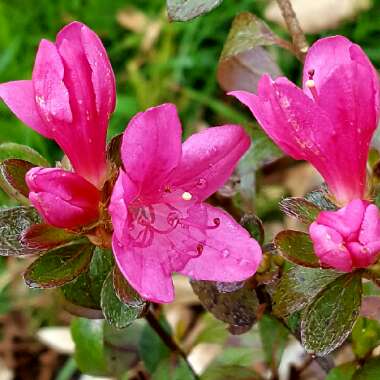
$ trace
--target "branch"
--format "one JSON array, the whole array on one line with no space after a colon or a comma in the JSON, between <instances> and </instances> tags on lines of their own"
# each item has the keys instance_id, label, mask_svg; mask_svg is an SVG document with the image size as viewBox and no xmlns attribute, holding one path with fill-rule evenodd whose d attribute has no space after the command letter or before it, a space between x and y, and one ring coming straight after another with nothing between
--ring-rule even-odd
<instances>
[{"instance_id":1,"label":"branch","mask_svg":"<svg viewBox=\"0 0 380 380\"><path fill-rule=\"evenodd\" d=\"M290 0L276 0L281 11L283 17L287 26L287 28L292 38L293 44L296 51L296 55L303 63L305 56L308 49L308 44L304 33L300 26L295 13L291 4Z\"/></svg>"},{"instance_id":2,"label":"branch","mask_svg":"<svg viewBox=\"0 0 380 380\"><path fill-rule=\"evenodd\" d=\"M148 310L147 315L146 313L145 318L149 324L161 339L166 346L172 351L172 353L176 354L182 357L191 371L195 380L199 380L199 376L195 372L188 360L186 354L177 344L174 340L173 337L164 330L154 314L151 310Z\"/></svg>"}]
</instances>

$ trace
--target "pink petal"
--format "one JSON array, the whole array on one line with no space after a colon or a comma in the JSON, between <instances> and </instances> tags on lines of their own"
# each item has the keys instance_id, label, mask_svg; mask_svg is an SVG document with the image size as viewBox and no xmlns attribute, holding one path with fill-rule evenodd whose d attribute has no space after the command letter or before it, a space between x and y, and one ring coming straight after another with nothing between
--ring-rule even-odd
<instances>
[{"instance_id":1,"label":"pink petal","mask_svg":"<svg viewBox=\"0 0 380 380\"><path fill-rule=\"evenodd\" d=\"M207 231L207 235L203 244L203 249L200 255L189 260L183 269L177 271L180 273L186 275L193 279L228 282L241 281L251 277L256 271L261 261L262 253L260 246L255 240L251 238L248 232L244 229L228 214L222 210L205 204L209 223L211 226L216 218L220 219L220 224L217 228Z\"/></svg>"},{"instance_id":2,"label":"pink petal","mask_svg":"<svg viewBox=\"0 0 380 380\"><path fill-rule=\"evenodd\" d=\"M198 200L204 200L220 188L228 179L231 175L238 161L247 150L250 144L250 139L242 127L235 125L226 125L224 126L209 128L193 135L184 142L182 149L182 157L179 165L172 174L171 184L175 187L179 187L185 191L197 196Z\"/></svg>"},{"instance_id":3,"label":"pink petal","mask_svg":"<svg viewBox=\"0 0 380 380\"><path fill-rule=\"evenodd\" d=\"M48 138L52 138L51 132L41 117L36 106L34 89L32 82L33 81L23 80L21 81L16 81L0 84L0 97L18 118L24 123L37 132Z\"/></svg>"},{"instance_id":4,"label":"pink petal","mask_svg":"<svg viewBox=\"0 0 380 380\"><path fill-rule=\"evenodd\" d=\"M170 271L168 271L164 265L165 261L161 256L164 248L161 244L161 239L156 239L151 246L143 248L137 247L132 247L122 243L117 238L115 234L113 237L113 250L116 262L121 272L133 288L144 298L153 302L162 303L169 303L173 301L174 297L174 289Z\"/></svg>"},{"instance_id":5,"label":"pink petal","mask_svg":"<svg viewBox=\"0 0 380 380\"><path fill-rule=\"evenodd\" d=\"M56 168L37 168L30 169L26 176L26 181L30 191L29 197L32 204L36 207L48 224L63 228L74 228L88 224L96 220L99 214L100 193L95 187L77 174Z\"/></svg>"},{"instance_id":6,"label":"pink petal","mask_svg":"<svg viewBox=\"0 0 380 380\"><path fill-rule=\"evenodd\" d=\"M124 167L131 180L139 184L143 195L156 195L161 187L166 185L167 179L172 170L177 167L181 154L181 126L175 106L172 104L163 104L163 105L151 108L144 112L137 114L130 122L124 134L122 146L121 150Z\"/></svg>"},{"instance_id":7,"label":"pink petal","mask_svg":"<svg viewBox=\"0 0 380 380\"><path fill-rule=\"evenodd\" d=\"M352 259L354 268L365 268L373 264L376 260L380 252L380 241L377 242L369 244L365 246L357 242L348 243L347 246L350 252Z\"/></svg>"},{"instance_id":8,"label":"pink petal","mask_svg":"<svg viewBox=\"0 0 380 380\"><path fill-rule=\"evenodd\" d=\"M359 239L360 243L366 245L372 242L380 241L380 213L378 208L373 204L369 204L365 211L359 235Z\"/></svg>"},{"instance_id":9,"label":"pink petal","mask_svg":"<svg viewBox=\"0 0 380 380\"><path fill-rule=\"evenodd\" d=\"M313 242L315 254L319 257L321 263L347 273L352 270L352 262L350 254L346 247L344 246L344 242L342 236L332 228L314 222L310 225L309 230L310 236Z\"/></svg>"},{"instance_id":10,"label":"pink petal","mask_svg":"<svg viewBox=\"0 0 380 380\"><path fill-rule=\"evenodd\" d=\"M345 240L349 241L353 241L358 239L358 235L360 227L362 223L364 215L368 202L357 199L351 202L346 206L342 208L337 211L322 211L318 216L316 220L318 224L324 225L333 229L340 233Z\"/></svg>"}]
</instances>

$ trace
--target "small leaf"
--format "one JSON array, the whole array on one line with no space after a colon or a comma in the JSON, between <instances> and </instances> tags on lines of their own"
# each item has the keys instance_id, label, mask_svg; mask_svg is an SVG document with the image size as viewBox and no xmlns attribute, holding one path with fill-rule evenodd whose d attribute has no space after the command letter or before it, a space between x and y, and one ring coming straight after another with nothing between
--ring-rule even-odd
<instances>
[{"instance_id":1,"label":"small leaf","mask_svg":"<svg viewBox=\"0 0 380 380\"><path fill-rule=\"evenodd\" d=\"M192 372L186 363L183 359L179 357L175 363L172 358L168 358L161 362L153 374L150 380L196 380Z\"/></svg>"},{"instance_id":2,"label":"small leaf","mask_svg":"<svg viewBox=\"0 0 380 380\"><path fill-rule=\"evenodd\" d=\"M298 231L289 230L285 230L276 235L274 242L277 249L286 259L298 265L317 268L321 266L318 258L314 253L313 244L308 234Z\"/></svg>"},{"instance_id":3,"label":"small leaf","mask_svg":"<svg viewBox=\"0 0 380 380\"><path fill-rule=\"evenodd\" d=\"M137 305L125 304L121 302L115 293L113 282L113 274L114 273L110 272L105 281L101 292L101 307L104 315L107 321L113 326L119 329L125 328L130 324L136 319L139 318L145 306L145 304L141 308L141 304Z\"/></svg>"},{"instance_id":4,"label":"small leaf","mask_svg":"<svg viewBox=\"0 0 380 380\"><path fill-rule=\"evenodd\" d=\"M0 256L15 256L26 255L36 253L36 250L25 247L21 244L21 236L24 230L35 224L40 223L40 218L37 212L33 207L22 206L13 208L5 209L0 209Z\"/></svg>"},{"instance_id":5,"label":"small leaf","mask_svg":"<svg viewBox=\"0 0 380 380\"><path fill-rule=\"evenodd\" d=\"M354 373L356 371L357 365L355 362L349 362L334 368L328 373L328 375L325 380L351 380Z\"/></svg>"},{"instance_id":6,"label":"small leaf","mask_svg":"<svg viewBox=\"0 0 380 380\"><path fill-rule=\"evenodd\" d=\"M267 46L277 44L279 40L266 24L251 13L245 12L235 17L221 55L217 72L217 78L220 85L225 91L240 90L256 92L258 82L263 74L268 73L274 78L281 75L281 70L263 46Z\"/></svg>"},{"instance_id":7,"label":"small leaf","mask_svg":"<svg viewBox=\"0 0 380 380\"><path fill-rule=\"evenodd\" d=\"M304 268L305 267L295 266L283 274L282 278L276 287L273 297L273 310L274 314L281 317L285 317L293 313L302 309L313 301L314 297L323 289L326 287L342 274L328 270Z\"/></svg>"},{"instance_id":8,"label":"small leaf","mask_svg":"<svg viewBox=\"0 0 380 380\"><path fill-rule=\"evenodd\" d=\"M263 224L262 222L256 215L252 214L246 214L241 218L240 222L240 226L241 224L250 234L253 238L257 240L261 246L264 242L265 234Z\"/></svg>"},{"instance_id":9,"label":"small leaf","mask_svg":"<svg viewBox=\"0 0 380 380\"><path fill-rule=\"evenodd\" d=\"M379 322L361 317L356 321L356 322L354 327L352 331L352 347L355 354L357 358L362 359L366 358L368 354L370 354L374 348L380 344L380 326Z\"/></svg>"},{"instance_id":10,"label":"small leaf","mask_svg":"<svg viewBox=\"0 0 380 380\"><path fill-rule=\"evenodd\" d=\"M24 274L24 279L27 285L31 288L52 288L61 286L72 281L88 268L94 247L93 245L87 243L85 244L75 244L58 248L47 252L34 261L26 270Z\"/></svg>"},{"instance_id":11,"label":"small leaf","mask_svg":"<svg viewBox=\"0 0 380 380\"><path fill-rule=\"evenodd\" d=\"M266 361L270 368L276 368L279 366L282 355L285 348L289 333L287 329L276 319L268 315L264 315L259 324L259 329L261 340L263 346L263 350L265 354Z\"/></svg>"},{"instance_id":12,"label":"small leaf","mask_svg":"<svg viewBox=\"0 0 380 380\"><path fill-rule=\"evenodd\" d=\"M163 343L161 339L148 323L146 324L143 330L140 338L139 347L140 356L143 361L145 366L150 374L154 373L157 368L162 361L169 357L171 353L168 347ZM170 327L163 314L162 314L159 321L162 327L167 333L171 334Z\"/></svg>"},{"instance_id":13,"label":"small leaf","mask_svg":"<svg viewBox=\"0 0 380 380\"><path fill-rule=\"evenodd\" d=\"M115 292L116 296L121 300L119 301L132 308L140 309L139 318L143 314L146 309L149 303L141 297L130 285L123 276L117 266L115 266L113 272L113 285Z\"/></svg>"},{"instance_id":14,"label":"small leaf","mask_svg":"<svg viewBox=\"0 0 380 380\"><path fill-rule=\"evenodd\" d=\"M337 206L329 200L327 186L323 184L320 188L309 193L305 196L305 199L309 201L318 207L319 209L324 210L329 210L333 211L337 210Z\"/></svg>"},{"instance_id":15,"label":"small leaf","mask_svg":"<svg viewBox=\"0 0 380 380\"><path fill-rule=\"evenodd\" d=\"M170 20L175 21L187 21L209 12L221 4L223 0L167 0L168 15Z\"/></svg>"},{"instance_id":16,"label":"small leaf","mask_svg":"<svg viewBox=\"0 0 380 380\"><path fill-rule=\"evenodd\" d=\"M103 337L103 320L90 320L82 318L75 318L71 325L71 331L73 339L75 343L75 353L74 358L79 369L84 373L96 376L103 376L108 374Z\"/></svg>"},{"instance_id":17,"label":"small leaf","mask_svg":"<svg viewBox=\"0 0 380 380\"><path fill-rule=\"evenodd\" d=\"M47 224L36 224L23 231L21 238L21 242L24 247L32 249L50 249L59 246L63 245L73 240L79 236L72 232L67 230L54 227Z\"/></svg>"},{"instance_id":18,"label":"small leaf","mask_svg":"<svg viewBox=\"0 0 380 380\"><path fill-rule=\"evenodd\" d=\"M249 328L256 322L259 303L255 290L248 282L242 282L226 283L207 281L198 281L192 280L191 283L192 288L199 298L203 306L218 319L233 326L245 327Z\"/></svg>"},{"instance_id":19,"label":"small leaf","mask_svg":"<svg viewBox=\"0 0 380 380\"><path fill-rule=\"evenodd\" d=\"M20 159L8 159L0 162L0 185L3 190L11 197L15 199L24 204L28 205L29 203L28 197L29 193L29 189L27 185L25 180L25 176L28 171L35 166L31 163Z\"/></svg>"},{"instance_id":20,"label":"small leaf","mask_svg":"<svg viewBox=\"0 0 380 380\"><path fill-rule=\"evenodd\" d=\"M92 257L89 269L87 272L83 273L76 279L73 282L66 285L61 288L66 300L77 306L92 309L100 309L101 292L105 279L110 271L113 269L114 264L112 251L107 249L103 249L96 247Z\"/></svg>"},{"instance_id":21,"label":"small leaf","mask_svg":"<svg viewBox=\"0 0 380 380\"><path fill-rule=\"evenodd\" d=\"M37 166L48 167L50 163L42 156L39 153L28 146L15 143L2 143L0 146L0 162L9 159L19 159L28 161L33 164Z\"/></svg>"},{"instance_id":22,"label":"small leaf","mask_svg":"<svg viewBox=\"0 0 380 380\"><path fill-rule=\"evenodd\" d=\"M380 357L375 357L370 359L364 364L362 368L358 369L354 374L352 378L352 380L378 380L380 377Z\"/></svg>"},{"instance_id":23,"label":"small leaf","mask_svg":"<svg viewBox=\"0 0 380 380\"><path fill-rule=\"evenodd\" d=\"M208 368L202 376L200 380L260 380L261 378L259 375L249 368L238 365L231 365L215 366L213 365Z\"/></svg>"},{"instance_id":24,"label":"small leaf","mask_svg":"<svg viewBox=\"0 0 380 380\"><path fill-rule=\"evenodd\" d=\"M325 356L342 344L351 332L354 324L359 314L361 301L362 285L360 273L351 273L340 277L319 293L314 300L302 314L301 329L301 336L302 344L308 352L320 356Z\"/></svg>"},{"instance_id":25,"label":"small leaf","mask_svg":"<svg viewBox=\"0 0 380 380\"><path fill-rule=\"evenodd\" d=\"M298 220L307 225L310 225L316 219L318 215L321 211L321 209L313 203L309 201L304 198L298 197L290 197L282 200L279 204L279 206L282 212L289 216L297 218Z\"/></svg>"}]
</instances>

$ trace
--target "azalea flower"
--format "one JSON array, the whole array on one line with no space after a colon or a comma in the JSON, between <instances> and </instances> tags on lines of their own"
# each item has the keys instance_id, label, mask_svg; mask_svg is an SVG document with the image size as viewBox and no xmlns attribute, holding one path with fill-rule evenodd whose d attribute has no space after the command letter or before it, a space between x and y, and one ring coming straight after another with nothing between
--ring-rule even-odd
<instances>
[{"instance_id":1,"label":"azalea flower","mask_svg":"<svg viewBox=\"0 0 380 380\"><path fill-rule=\"evenodd\" d=\"M245 280L254 274L261 260L261 247L228 213L202 202L226 182L238 161L250 146L250 139L240 126L232 125L211 128L193 135L181 146L181 126L174 104L165 104L137 114L130 122L124 134L121 150L123 165L113 191L109 209L114 229L112 245L116 261L123 275L141 296L149 300L162 303L171 302L174 296L172 273L177 272L193 279L229 282Z\"/></svg>"},{"instance_id":2,"label":"azalea flower","mask_svg":"<svg viewBox=\"0 0 380 380\"><path fill-rule=\"evenodd\" d=\"M320 173L326 182L331 193L339 204L344 205L355 199L364 199L366 190L366 166L370 142L377 125L379 117L379 81L376 71L361 48L344 37L337 36L319 39L309 50L305 62L303 74L303 89L299 88L283 76L273 81L268 75L264 75L259 82L257 95L244 91L236 91L229 93L248 106L260 124L273 141L287 154L298 160L308 160Z\"/></svg>"},{"instance_id":3,"label":"azalea flower","mask_svg":"<svg viewBox=\"0 0 380 380\"><path fill-rule=\"evenodd\" d=\"M316 253L319 258L321 263L327 266L332 267L344 272L349 272L356 268L364 268L374 263L376 260L380 251L380 214L378 208L374 205L366 201L358 200L354 200L344 207L337 211L324 211L319 214L315 222L312 223L309 229Z\"/></svg>"},{"instance_id":4,"label":"azalea flower","mask_svg":"<svg viewBox=\"0 0 380 380\"><path fill-rule=\"evenodd\" d=\"M107 169L105 148L108 123L115 106L115 81L111 66L105 50L98 36L86 26L78 22L73 22L62 29L58 34L55 43L45 40L40 41L31 80L16 81L0 84L0 97L21 121L45 137L55 140L68 157L75 172L68 172L58 168L44 169L32 169L27 175L27 183L31 191L30 200L47 222L58 227L72 228L94 221L98 214L99 192L105 182Z\"/></svg>"}]
</instances>

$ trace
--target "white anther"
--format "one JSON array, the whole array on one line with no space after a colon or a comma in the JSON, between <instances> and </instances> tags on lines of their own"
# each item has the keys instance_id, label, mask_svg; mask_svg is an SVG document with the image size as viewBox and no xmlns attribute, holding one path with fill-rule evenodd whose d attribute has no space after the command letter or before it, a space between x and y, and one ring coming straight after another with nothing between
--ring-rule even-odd
<instances>
[{"instance_id":1,"label":"white anther","mask_svg":"<svg viewBox=\"0 0 380 380\"><path fill-rule=\"evenodd\" d=\"M314 88L315 87L315 83L314 80L310 79L308 80L307 80L305 84L306 86L306 87L310 88Z\"/></svg>"},{"instance_id":2,"label":"white anther","mask_svg":"<svg viewBox=\"0 0 380 380\"><path fill-rule=\"evenodd\" d=\"M182 199L186 201L190 201L192 198L192 194L188 192L184 192L182 195Z\"/></svg>"}]
</instances>

